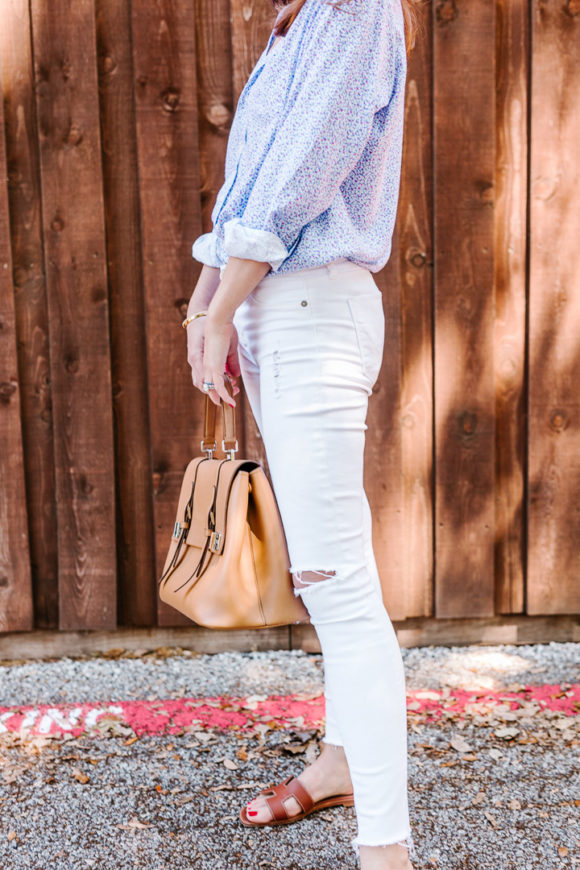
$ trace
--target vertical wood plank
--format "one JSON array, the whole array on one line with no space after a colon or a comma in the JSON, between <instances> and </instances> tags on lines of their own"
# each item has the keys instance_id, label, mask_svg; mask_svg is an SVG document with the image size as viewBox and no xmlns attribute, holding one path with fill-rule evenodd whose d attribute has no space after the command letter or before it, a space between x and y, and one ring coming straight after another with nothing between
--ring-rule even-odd
<instances>
[{"instance_id":1,"label":"vertical wood plank","mask_svg":"<svg viewBox=\"0 0 580 870\"><path fill-rule=\"evenodd\" d=\"M233 85L236 102L254 66L264 49L274 25L275 15L270 2L262 2L262 0L230 0L231 16L232 54Z\"/></svg>"},{"instance_id":2,"label":"vertical wood plank","mask_svg":"<svg viewBox=\"0 0 580 870\"><path fill-rule=\"evenodd\" d=\"M384 270L374 277L382 290L386 324L383 366L369 406L367 440L365 455L365 485L373 517L373 545L383 588L384 601L391 619L402 620L409 616L430 615L433 606L432 463L433 440L432 373L432 145L431 74L432 58L430 6L421 7L420 35L407 61L403 162L397 214L390 258Z\"/></svg>"},{"instance_id":3,"label":"vertical wood plank","mask_svg":"<svg viewBox=\"0 0 580 870\"><path fill-rule=\"evenodd\" d=\"M493 321L493 189L495 162L495 118L494 7L484 0L440 0L434 4L434 65L435 301L435 337L434 354L436 498L435 516L436 616L447 617L492 615L494 607L494 412Z\"/></svg>"},{"instance_id":4,"label":"vertical wood plank","mask_svg":"<svg viewBox=\"0 0 580 870\"><path fill-rule=\"evenodd\" d=\"M276 19L270 3L259 0L229 0L231 25L231 62L234 110L244 86L254 66L264 50ZM243 388L237 398L241 419L242 440L240 443L245 455L260 462L271 482L270 474L266 454L259 430L253 416ZM221 181L223 182L223 163Z\"/></svg>"},{"instance_id":5,"label":"vertical wood plank","mask_svg":"<svg viewBox=\"0 0 580 870\"><path fill-rule=\"evenodd\" d=\"M530 267L529 302L529 517L527 596L527 612L534 615L580 611L580 499L580 338L580 247L578 241L578 219L580 115L577 102L580 91L580 9L578 3L549 0L533 0L531 130Z\"/></svg>"},{"instance_id":6,"label":"vertical wood plank","mask_svg":"<svg viewBox=\"0 0 580 870\"><path fill-rule=\"evenodd\" d=\"M111 628L116 624L116 584L114 501L114 470L107 286L95 46L94 6L92 0L65 0L54 7L31 0L36 91L40 146L46 274L50 328L50 364L53 394L59 573L59 625L60 629Z\"/></svg>"},{"instance_id":7,"label":"vertical wood plank","mask_svg":"<svg viewBox=\"0 0 580 870\"><path fill-rule=\"evenodd\" d=\"M232 48L231 43L230 0L195 0L196 28L197 80L199 102L199 136L202 224L203 232L210 232L212 228L211 214L218 193L223 183L227 142L233 116Z\"/></svg>"},{"instance_id":8,"label":"vertical wood plank","mask_svg":"<svg viewBox=\"0 0 580 870\"><path fill-rule=\"evenodd\" d=\"M193 387L186 353L186 338L181 326L184 308L191 295L196 268L191 253L192 242L201 232L198 125L195 40L193 5L172 3L168 0L135 0L132 7L133 57L135 79L138 158L147 336L147 363L152 450L156 557L156 578L160 577L170 540L183 473L191 457L199 453L203 424L203 396ZM158 623L162 625L191 624L189 619L157 599Z\"/></svg>"},{"instance_id":9,"label":"vertical wood plank","mask_svg":"<svg viewBox=\"0 0 580 870\"><path fill-rule=\"evenodd\" d=\"M113 401L115 432L119 623L126 625L155 625L157 610L157 589L155 571L152 470L151 464L143 281L134 97L130 6L111 0L96 0L96 28L99 75L108 272L110 295Z\"/></svg>"},{"instance_id":10,"label":"vertical wood plank","mask_svg":"<svg viewBox=\"0 0 580 870\"><path fill-rule=\"evenodd\" d=\"M373 548L382 585L384 603L391 619L404 619L406 614L405 587L405 555L401 543L405 532L403 520L404 487L400 420L401 412L402 379L401 348L402 343L401 306L401 289L399 277L398 244L395 239L390 259L384 269L373 276L382 293L385 318L385 341L382 368L369 399L364 464L364 484L372 514L373 526Z\"/></svg>"},{"instance_id":11,"label":"vertical wood plank","mask_svg":"<svg viewBox=\"0 0 580 870\"><path fill-rule=\"evenodd\" d=\"M496 40L496 187L494 260L496 297L495 328L495 386L496 442L495 495L495 583L496 613L520 613L524 608L524 475L526 423L525 416L524 376L526 333L527 185L528 135L529 0L496 0L497 35Z\"/></svg>"},{"instance_id":12,"label":"vertical wood plank","mask_svg":"<svg viewBox=\"0 0 580 870\"><path fill-rule=\"evenodd\" d=\"M401 356L402 374L400 413L403 534L398 544L403 554L402 575L395 580L405 591L405 617L431 616L433 608L433 476L432 325L433 270L432 227L433 216L432 139L432 34L430 5L422 5L420 30L415 47L408 58L403 165L394 258L398 258L398 279L401 289Z\"/></svg>"},{"instance_id":13,"label":"vertical wood plank","mask_svg":"<svg viewBox=\"0 0 580 870\"><path fill-rule=\"evenodd\" d=\"M0 100L0 443L3 447L0 451L0 632L33 629L32 590L28 541L28 531L20 411L19 378L17 361L9 213L6 180L7 171L4 138L4 118L2 102Z\"/></svg>"},{"instance_id":14,"label":"vertical wood plank","mask_svg":"<svg viewBox=\"0 0 580 870\"><path fill-rule=\"evenodd\" d=\"M46 289L43 264L42 211L29 7L20 0L4 0L2 8L2 50L0 54L0 75L5 116L6 153L11 224L14 294L21 413L27 499L29 544L33 589L34 623L37 628L55 628L58 624L58 580L57 535L51 383L49 365L49 334Z\"/></svg>"}]
</instances>

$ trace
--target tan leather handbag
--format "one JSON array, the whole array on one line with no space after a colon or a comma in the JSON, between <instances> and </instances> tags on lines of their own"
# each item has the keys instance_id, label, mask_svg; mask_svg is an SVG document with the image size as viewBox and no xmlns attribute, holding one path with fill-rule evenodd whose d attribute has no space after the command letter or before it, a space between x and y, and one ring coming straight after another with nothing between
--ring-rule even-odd
<instances>
[{"instance_id":1,"label":"tan leather handbag","mask_svg":"<svg viewBox=\"0 0 580 870\"><path fill-rule=\"evenodd\" d=\"M200 625L215 629L260 628L310 622L309 614L300 597L295 597L285 534L274 494L262 466L255 460L234 459L238 446L235 428L235 408L221 400L223 415L223 432L222 449L227 457L223 459L213 458L216 449L215 430L217 405L206 395L204 435L201 445L202 455L191 460L186 468L182 483L174 528L162 575L158 582L159 595L162 600Z\"/></svg>"}]
</instances>

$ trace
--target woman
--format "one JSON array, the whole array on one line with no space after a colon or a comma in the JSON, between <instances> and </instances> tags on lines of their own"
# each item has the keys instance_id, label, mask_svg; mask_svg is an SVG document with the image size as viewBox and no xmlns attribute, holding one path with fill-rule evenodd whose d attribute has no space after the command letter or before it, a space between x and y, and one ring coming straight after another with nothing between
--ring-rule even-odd
<instances>
[{"instance_id":1,"label":"woman","mask_svg":"<svg viewBox=\"0 0 580 870\"><path fill-rule=\"evenodd\" d=\"M219 404L221 399L235 406L240 375L261 434L288 544L295 594L302 595L321 644L325 671L326 727L322 751L314 763L267 794L260 793L240 812L242 823L256 827L299 820L327 803L355 805L359 833L352 844L364 870L410 870L411 835L408 809L405 683L399 645L383 603L371 537L371 515L363 484L363 457L368 399L381 367L385 326L381 294L372 276L389 260L400 178L407 43L414 30L411 0L277 0L278 18L266 47L240 95L228 142L224 181L212 214L213 230L194 241L192 255L205 264L187 309L188 355L194 385Z\"/></svg>"}]
</instances>

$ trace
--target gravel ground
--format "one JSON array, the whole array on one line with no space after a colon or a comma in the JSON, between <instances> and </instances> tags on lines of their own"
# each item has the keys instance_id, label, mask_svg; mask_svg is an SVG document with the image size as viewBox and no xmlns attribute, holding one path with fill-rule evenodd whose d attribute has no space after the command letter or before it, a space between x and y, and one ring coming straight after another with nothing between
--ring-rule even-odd
<instances>
[{"instance_id":1,"label":"gravel ground","mask_svg":"<svg viewBox=\"0 0 580 870\"><path fill-rule=\"evenodd\" d=\"M5 734L0 741L0 869L7 870L78 870L82 868L164 870L260 870L332 870L358 867L350 842L357 832L354 808L337 808L316 814L295 825L249 830L238 823L238 809L264 786L301 771L316 755L319 733L272 730L263 736L206 730L174 736L47 738L20 739ZM469 717L427 722L411 716L409 734L409 771L411 814L417 853L414 870L552 870L580 867L579 790L578 774L579 716L563 728L561 716L548 710L521 721L518 740L498 736L496 727ZM155 653L90 657L0 666L0 705L163 698L171 697L292 693L322 690L321 656L299 652L224 653L198 656L161 650ZM522 683L577 683L579 644L404 649L408 688L499 688Z\"/></svg>"},{"instance_id":2,"label":"gravel ground","mask_svg":"<svg viewBox=\"0 0 580 870\"><path fill-rule=\"evenodd\" d=\"M135 700L189 696L207 697L223 695L267 694L323 691L322 656L301 651L229 652L206 655L169 650L135 652L111 651L110 658L99 655L44 661L27 660L18 664L0 664L0 705L114 700ZM517 645L413 648L402 650L408 689L435 689L447 686L469 688L475 687L498 688L512 682L544 684L580 681L579 643L551 643L545 645L521 646Z\"/></svg>"}]
</instances>

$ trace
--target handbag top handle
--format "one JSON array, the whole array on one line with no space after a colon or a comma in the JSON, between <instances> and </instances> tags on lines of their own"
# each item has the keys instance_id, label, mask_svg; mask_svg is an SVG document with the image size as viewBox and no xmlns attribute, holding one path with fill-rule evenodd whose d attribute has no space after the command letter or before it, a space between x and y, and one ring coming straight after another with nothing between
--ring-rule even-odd
<instances>
[{"instance_id":1,"label":"handbag top handle","mask_svg":"<svg viewBox=\"0 0 580 870\"><path fill-rule=\"evenodd\" d=\"M229 459L234 459L238 446L235 421L235 407L230 405L220 398L220 403L222 410L223 434L222 449ZM217 448L216 433L216 414L217 406L206 393L205 400L204 434L201 444L201 450L206 453L210 460ZM233 397L229 382L225 381L227 392Z\"/></svg>"}]
</instances>

